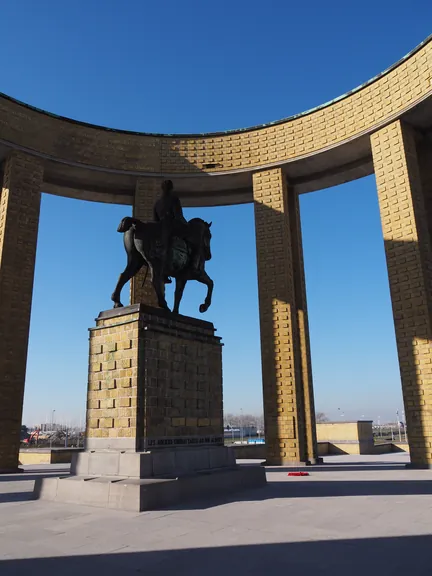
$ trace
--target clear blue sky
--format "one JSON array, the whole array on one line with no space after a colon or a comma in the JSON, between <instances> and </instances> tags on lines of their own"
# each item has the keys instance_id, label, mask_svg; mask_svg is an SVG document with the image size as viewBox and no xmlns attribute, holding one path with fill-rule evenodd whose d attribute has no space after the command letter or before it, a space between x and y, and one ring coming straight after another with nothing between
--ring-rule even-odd
<instances>
[{"instance_id":1,"label":"clear blue sky","mask_svg":"<svg viewBox=\"0 0 432 576\"><path fill-rule=\"evenodd\" d=\"M174 133L215 131L253 125L289 116L328 101L373 77L410 51L431 32L432 3L428 0L298 2L245 0L206 2L202 0L86 0L63 1L3 0L1 4L2 42L1 91L23 101L58 114L101 125L134 130ZM346 417L394 418L396 410L402 408L395 340L374 178L369 178L301 197L301 204L316 404L318 409L337 419L339 407ZM122 240L116 230L119 220L131 210L127 207L89 203L43 195L26 386L24 422L34 424L55 408L58 419L76 421L85 413L88 331L99 311L110 307L110 294L125 261ZM260 353L253 209L250 205L193 211L213 221L213 254L209 269L216 283L214 303L205 317L214 322L224 340L224 389L226 410L260 413L262 409ZM182 313L196 315L203 288L191 285L187 287Z\"/></svg>"}]
</instances>

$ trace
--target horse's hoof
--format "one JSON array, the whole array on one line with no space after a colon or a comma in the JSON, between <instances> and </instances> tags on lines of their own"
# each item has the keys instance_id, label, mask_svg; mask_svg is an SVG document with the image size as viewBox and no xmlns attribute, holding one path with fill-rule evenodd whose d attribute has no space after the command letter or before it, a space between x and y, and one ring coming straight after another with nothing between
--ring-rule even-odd
<instances>
[{"instance_id":1,"label":"horse's hoof","mask_svg":"<svg viewBox=\"0 0 432 576\"><path fill-rule=\"evenodd\" d=\"M124 306L119 302L118 302L114 303L113 309L114 308L119 308Z\"/></svg>"},{"instance_id":2,"label":"horse's hoof","mask_svg":"<svg viewBox=\"0 0 432 576\"><path fill-rule=\"evenodd\" d=\"M208 308L209 307L204 304L201 304L199 308L200 313L204 313L206 312Z\"/></svg>"}]
</instances>

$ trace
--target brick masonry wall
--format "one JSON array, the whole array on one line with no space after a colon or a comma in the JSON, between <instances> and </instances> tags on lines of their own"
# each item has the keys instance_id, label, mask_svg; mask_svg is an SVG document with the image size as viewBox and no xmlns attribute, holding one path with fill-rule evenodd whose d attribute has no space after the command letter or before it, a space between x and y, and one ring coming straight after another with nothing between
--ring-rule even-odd
<instances>
[{"instance_id":1,"label":"brick masonry wall","mask_svg":"<svg viewBox=\"0 0 432 576\"><path fill-rule=\"evenodd\" d=\"M147 447L158 445L186 445L199 443L210 444L223 444L222 353L220 339L215 336L213 325L199 320L174 318L169 314L144 311L142 318L144 328L140 345L141 367L145 366L145 432Z\"/></svg>"},{"instance_id":2,"label":"brick masonry wall","mask_svg":"<svg viewBox=\"0 0 432 576\"><path fill-rule=\"evenodd\" d=\"M162 179L158 178L138 178L136 185L133 209L133 216L145 222L153 220L153 210L154 204L161 193L161 185ZM158 307L156 295L150 280L150 276L148 273L144 286L143 283L147 269L144 266L139 273L130 281L130 300L131 304L143 303L152 306Z\"/></svg>"},{"instance_id":3,"label":"brick masonry wall","mask_svg":"<svg viewBox=\"0 0 432 576\"><path fill-rule=\"evenodd\" d=\"M285 462L305 462L317 456L313 416L313 400L305 303L304 281L299 230L298 202L288 190L286 180L280 168L256 173L253 178L254 190L261 334L262 368L267 460L271 464L281 464ZM300 303L304 308L300 317L298 307Z\"/></svg>"},{"instance_id":4,"label":"brick masonry wall","mask_svg":"<svg viewBox=\"0 0 432 576\"><path fill-rule=\"evenodd\" d=\"M43 177L43 169L38 159L21 153L13 153L3 166L4 175L0 199L0 470L15 469L18 465L18 458L26 366L29 328L40 205L40 193Z\"/></svg>"},{"instance_id":5,"label":"brick masonry wall","mask_svg":"<svg viewBox=\"0 0 432 576\"><path fill-rule=\"evenodd\" d=\"M372 135L371 139L383 233L386 253L405 409L412 463L419 466L432 465L432 252L431 239L428 223L424 191L418 161L415 135L410 127L397 121Z\"/></svg>"},{"instance_id":6,"label":"brick masonry wall","mask_svg":"<svg viewBox=\"0 0 432 576\"><path fill-rule=\"evenodd\" d=\"M127 314L123 316L112 318L98 318L96 329L90 330L89 378L88 385L87 410L87 427L86 436L90 439L130 439L130 447L135 449L142 435L143 423L140 414L142 407L142 393L141 384L138 379L138 355L139 313Z\"/></svg>"},{"instance_id":7,"label":"brick masonry wall","mask_svg":"<svg viewBox=\"0 0 432 576\"><path fill-rule=\"evenodd\" d=\"M97 328L90 331L90 350L87 418L87 439L105 439L104 447L114 448L141 449L169 446L223 443L222 394L222 360L220 339L214 336L214 329L211 324L193 319L175 319L169 314L154 309L132 305L118 311L104 312L97 320Z\"/></svg>"},{"instance_id":8,"label":"brick masonry wall","mask_svg":"<svg viewBox=\"0 0 432 576\"><path fill-rule=\"evenodd\" d=\"M344 98L315 111L273 126L215 136L165 137L108 131L59 119L54 116L41 114L32 109L24 107L4 98L0 98L0 135L5 140L68 161L105 168L158 174L165 173L188 173L264 167L270 163L283 161L310 154L369 131L379 124L390 120L431 92L432 56L432 42L429 41L397 67L368 85ZM207 164L214 164L214 168L208 168Z\"/></svg>"},{"instance_id":9,"label":"brick masonry wall","mask_svg":"<svg viewBox=\"0 0 432 576\"><path fill-rule=\"evenodd\" d=\"M432 139L428 137L419 142L418 148L420 173L422 180L422 187L425 200L427 215L427 219L429 227L429 236L432 240Z\"/></svg>"}]
</instances>

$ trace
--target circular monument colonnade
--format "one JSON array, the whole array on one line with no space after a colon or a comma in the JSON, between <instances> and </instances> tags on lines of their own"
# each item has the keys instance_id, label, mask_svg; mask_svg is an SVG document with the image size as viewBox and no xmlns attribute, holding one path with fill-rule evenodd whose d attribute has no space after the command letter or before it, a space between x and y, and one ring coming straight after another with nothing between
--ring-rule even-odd
<instances>
[{"instance_id":1,"label":"circular monument colonnade","mask_svg":"<svg viewBox=\"0 0 432 576\"><path fill-rule=\"evenodd\" d=\"M135 217L151 220L153 203L160 190L161 178L172 178L185 206L210 206L254 202L255 210L267 457L269 463L314 462L317 456L306 300L298 200L298 194L325 188L375 173L387 259L412 463L418 466L432 465L432 70L432 36L393 67L357 89L319 108L272 124L231 132L197 135L157 135L114 130L57 117L0 94L0 153L2 188L0 203L0 470L13 470L17 464L41 191L79 199L132 205ZM131 302L153 302L153 295L141 287L139 276L131 285Z\"/></svg>"}]
</instances>

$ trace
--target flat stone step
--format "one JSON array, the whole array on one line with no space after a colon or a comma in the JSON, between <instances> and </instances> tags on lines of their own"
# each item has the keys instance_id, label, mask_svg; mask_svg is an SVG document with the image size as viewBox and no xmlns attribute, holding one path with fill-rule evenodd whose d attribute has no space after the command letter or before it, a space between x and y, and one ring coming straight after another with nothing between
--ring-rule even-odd
<instances>
[{"instance_id":1,"label":"flat stone step","mask_svg":"<svg viewBox=\"0 0 432 576\"><path fill-rule=\"evenodd\" d=\"M265 468L259 466L238 466L230 469L216 470L170 478L150 478L140 479L100 476L73 476L49 478L41 478L36 481L34 491L35 498L48 501L85 505L136 512L151 510L162 509L196 499L210 498L247 489L260 487L266 484Z\"/></svg>"}]
</instances>

